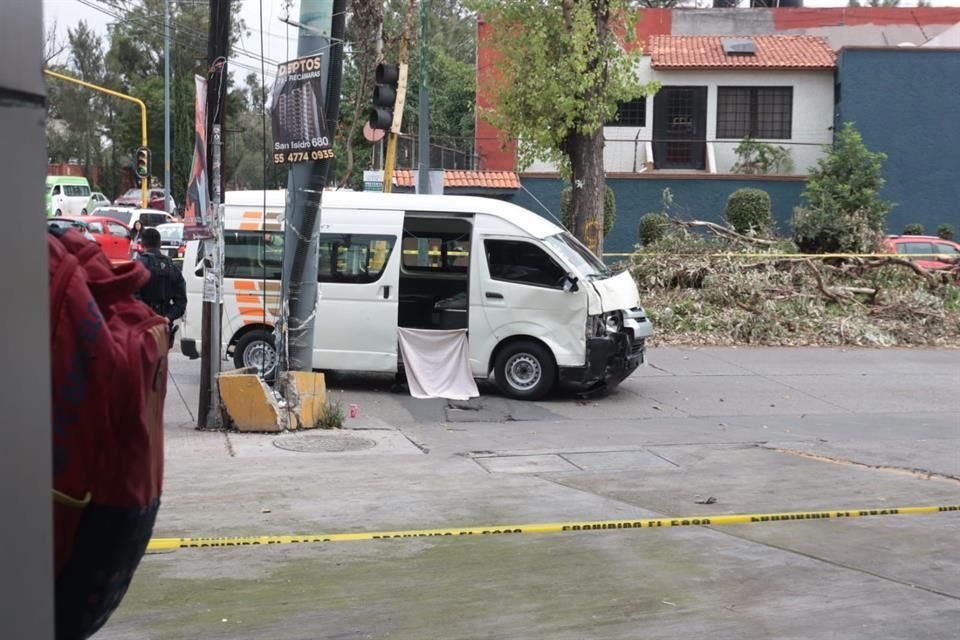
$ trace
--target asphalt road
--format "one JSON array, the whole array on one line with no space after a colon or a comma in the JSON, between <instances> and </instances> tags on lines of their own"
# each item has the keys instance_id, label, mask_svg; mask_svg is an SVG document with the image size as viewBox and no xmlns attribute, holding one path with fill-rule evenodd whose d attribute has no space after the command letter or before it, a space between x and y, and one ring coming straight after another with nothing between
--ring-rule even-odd
<instances>
[{"instance_id":1,"label":"asphalt road","mask_svg":"<svg viewBox=\"0 0 960 640\"><path fill-rule=\"evenodd\" d=\"M308 534L710 515L960 504L960 352L953 350L868 350L743 348L660 348L651 350L648 364L608 397L583 401L559 396L538 404L508 401L486 386L478 402L419 401L389 391L390 378L339 376L328 378L329 395L360 410L343 431L276 435L199 432L193 429L199 365L174 356L167 408L167 463L163 504L155 533L159 537ZM97 638L124 639L512 638L553 639L668 637L751 638L957 638L960 627L960 512L696 527L621 529L567 533L460 536L188 550L147 555L122 606Z\"/></svg>"}]
</instances>

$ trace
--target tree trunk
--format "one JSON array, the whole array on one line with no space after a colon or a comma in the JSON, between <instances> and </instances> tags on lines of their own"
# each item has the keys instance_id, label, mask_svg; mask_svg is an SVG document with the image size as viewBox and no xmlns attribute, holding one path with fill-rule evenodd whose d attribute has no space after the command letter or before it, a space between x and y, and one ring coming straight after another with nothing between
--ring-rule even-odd
<instances>
[{"instance_id":1,"label":"tree trunk","mask_svg":"<svg viewBox=\"0 0 960 640\"><path fill-rule=\"evenodd\" d=\"M598 256L602 255L605 180L603 164L604 136L602 126L590 134L571 133L566 142L566 151L571 163L572 175L571 226L576 237Z\"/></svg>"}]
</instances>

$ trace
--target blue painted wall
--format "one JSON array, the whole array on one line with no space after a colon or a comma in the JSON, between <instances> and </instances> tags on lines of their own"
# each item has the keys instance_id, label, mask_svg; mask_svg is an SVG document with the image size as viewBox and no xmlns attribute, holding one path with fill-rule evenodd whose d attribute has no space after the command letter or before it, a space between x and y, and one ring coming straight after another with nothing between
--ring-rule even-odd
<instances>
[{"instance_id":1,"label":"blue painted wall","mask_svg":"<svg viewBox=\"0 0 960 640\"><path fill-rule=\"evenodd\" d=\"M848 121L854 122L869 150L885 152L888 156L883 172L887 182L881 196L898 204L888 217L888 232L898 233L909 223L922 223L927 234L934 234L939 224L950 223L960 233L960 50L929 48L859 49L843 49L838 60L836 126Z\"/></svg>"},{"instance_id":2,"label":"blue painted wall","mask_svg":"<svg viewBox=\"0 0 960 640\"><path fill-rule=\"evenodd\" d=\"M662 190L669 187L673 196L671 214L682 219L699 219L721 223L727 199L732 192L740 188L749 187L765 190L770 194L775 218L779 232L789 236L790 230L788 223L794 208L800 204L800 195L805 184L802 180L729 178L719 176L710 178L665 177L607 178L607 183L615 192L617 208L617 219L615 225L604 241L604 253L625 253L633 251L638 239L639 218L646 213L661 210ZM558 219L560 215L560 193L564 184L557 178L522 177L521 181L524 188L511 197L510 201L546 217L551 218L536 200L540 200Z\"/></svg>"}]
</instances>

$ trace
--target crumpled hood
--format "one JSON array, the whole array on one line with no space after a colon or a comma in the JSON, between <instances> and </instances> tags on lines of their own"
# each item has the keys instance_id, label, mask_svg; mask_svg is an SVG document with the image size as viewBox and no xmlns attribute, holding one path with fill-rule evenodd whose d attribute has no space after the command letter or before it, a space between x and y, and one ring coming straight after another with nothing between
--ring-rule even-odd
<instances>
[{"instance_id":1,"label":"crumpled hood","mask_svg":"<svg viewBox=\"0 0 960 640\"><path fill-rule=\"evenodd\" d=\"M590 308L589 313L594 315L615 310L626 310L641 306L639 292L635 282L629 271L624 271L617 275L603 280L597 280L590 283L598 293L600 300L600 309Z\"/></svg>"}]
</instances>

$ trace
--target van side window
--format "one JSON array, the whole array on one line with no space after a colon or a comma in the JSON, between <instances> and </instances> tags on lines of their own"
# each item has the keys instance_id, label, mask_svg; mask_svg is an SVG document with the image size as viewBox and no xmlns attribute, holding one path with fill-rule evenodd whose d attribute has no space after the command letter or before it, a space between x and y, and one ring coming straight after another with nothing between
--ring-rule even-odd
<instances>
[{"instance_id":1,"label":"van side window","mask_svg":"<svg viewBox=\"0 0 960 640\"><path fill-rule=\"evenodd\" d=\"M563 287L566 271L539 247L528 242L507 240L498 240L486 239L484 245L489 271L492 279L559 289Z\"/></svg>"},{"instance_id":2,"label":"van side window","mask_svg":"<svg viewBox=\"0 0 960 640\"><path fill-rule=\"evenodd\" d=\"M52 195L60 195L61 193L61 185L55 185L52 192Z\"/></svg>"},{"instance_id":3,"label":"van side window","mask_svg":"<svg viewBox=\"0 0 960 640\"><path fill-rule=\"evenodd\" d=\"M282 233L255 231L224 231L224 277L280 280L282 271L283 237ZM202 242L198 254L198 262L203 254Z\"/></svg>"},{"instance_id":4,"label":"van side window","mask_svg":"<svg viewBox=\"0 0 960 640\"><path fill-rule=\"evenodd\" d=\"M396 237L389 236L362 234L319 234L319 253L318 278L319 282L367 284L379 280L389 259Z\"/></svg>"},{"instance_id":5,"label":"van side window","mask_svg":"<svg viewBox=\"0 0 960 640\"><path fill-rule=\"evenodd\" d=\"M414 271L421 271L466 273L469 265L469 255L470 239L469 234L446 233L433 233L426 235L416 235L406 230L403 239L402 248L403 266L405 270Z\"/></svg>"}]
</instances>

